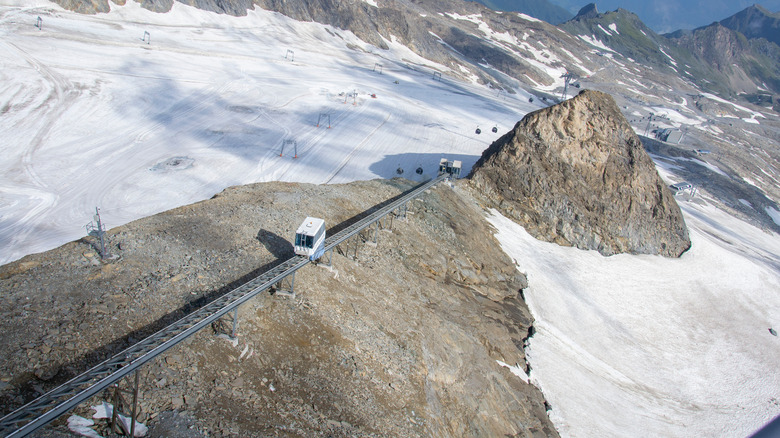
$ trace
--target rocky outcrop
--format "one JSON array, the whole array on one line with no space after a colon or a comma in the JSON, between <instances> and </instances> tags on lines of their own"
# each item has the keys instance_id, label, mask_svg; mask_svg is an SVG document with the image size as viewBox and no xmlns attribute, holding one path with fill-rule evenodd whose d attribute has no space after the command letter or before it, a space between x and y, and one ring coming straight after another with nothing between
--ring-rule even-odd
<instances>
[{"instance_id":1,"label":"rocky outcrop","mask_svg":"<svg viewBox=\"0 0 780 438\"><path fill-rule=\"evenodd\" d=\"M672 195L661 179L640 141L609 95L595 91L583 91L576 97L560 104L528 114L514 129L494 142L483 154L470 175L472 184L504 213L518 222L539 239L598 251L605 255L620 253L646 253L677 257L691 246L688 234L681 212Z\"/></svg>"}]
</instances>

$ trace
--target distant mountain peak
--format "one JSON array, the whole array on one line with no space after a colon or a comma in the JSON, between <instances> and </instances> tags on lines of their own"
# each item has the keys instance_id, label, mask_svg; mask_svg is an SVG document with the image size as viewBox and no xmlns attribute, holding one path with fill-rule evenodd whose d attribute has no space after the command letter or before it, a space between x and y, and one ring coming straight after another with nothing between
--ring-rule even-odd
<instances>
[{"instance_id":1,"label":"distant mountain peak","mask_svg":"<svg viewBox=\"0 0 780 438\"><path fill-rule=\"evenodd\" d=\"M772 17L776 17L780 15L780 13L773 13L759 4L754 4L745 9L745 11L752 12L758 12L765 15Z\"/></svg>"},{"instance_id":2,"label":"distant mountain peak","mask_svg":"<svg viewBox=\"0 0 780 438\"><path fill-rule=\"evenodd\" d=\"M589 3L580 9L580 10L574 18L575 19L588 19L597 17L599 14L597 7L595 3Z\"/></svg>"},{"instance_id":3,"label":"distant mountain peak","mask_svg":"<svg viewBox=\"0 0 780 438\"><path fill-rule=\"evenodd\" d=\"M780 13L772 13L757 3L719 22L720 24L728 28L741 33L746 37L750 39L763 38L780 46Z\"/></svg>"}]
</instances>

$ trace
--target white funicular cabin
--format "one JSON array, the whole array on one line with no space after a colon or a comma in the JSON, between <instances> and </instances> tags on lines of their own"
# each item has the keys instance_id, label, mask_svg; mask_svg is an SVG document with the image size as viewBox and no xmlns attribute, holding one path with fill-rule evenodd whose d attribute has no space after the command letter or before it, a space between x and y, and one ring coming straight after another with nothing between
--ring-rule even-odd
<instances>
[{"instance_id":1,"label":"white funicular cabin","mask_svg":"<svg viewBox=\"0 0 780 438\"><path fill-rule=\"evenodd\" d=\"M312 261L320 258L324 252L325 235L326 233L324 220L319 218L307 217L296 231L294 248L295 254L306 256Z\"/></svg>"}]
</instances>

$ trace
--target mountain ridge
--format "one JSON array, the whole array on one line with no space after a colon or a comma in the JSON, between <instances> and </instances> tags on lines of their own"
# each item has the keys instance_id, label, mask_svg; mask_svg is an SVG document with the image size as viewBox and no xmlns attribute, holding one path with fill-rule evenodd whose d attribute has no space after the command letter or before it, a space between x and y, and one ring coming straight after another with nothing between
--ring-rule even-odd
<instances>
[{"instance_id":1,"label":"mountain ridge","mask_svg":"<svg viewBox=\"0 0 780 438\"><path fill-rule=\"evenodd\" d=\"M722 74L731 89L747 93L755 92L763 88L767 88L773 92L780 94L780 46L763 38L749 39L742 34L718 23L697 29L689 34L684 34L671 40L679 46L687 49L696 55L716 71Z\"/></svg>"},{"instance_id":2,"label":"mountain ridge","mask_svg":"<svg viewBox=\"0 0 780 438\"><path fill-rule=\"evenodd\" d=\"M555 25L562 23L568 20L572 17L571 13L565 9L546 0L476 0L480 3L493 10L507 12L519 12Z\"/></svg>"},{"instance_id":3,"label":"mountain ridge","mask_svg":"<svg viewBox=\"0 0 780 438\"><path fill-rule=\"evenodd\" d=\"M758 4L755 4L719 22L723 26L733 30L739 32L749 39L763 38L780 46L780 12L774 14Z\"/></svg>"},{"instance_id":4,"label":"mountain ridge","mask_svg":"<svg viewBox=\"0 0 780 438\"><path fill-rule=\"evenodd\" d=\"M310 0L303 2L288 2L280 0L183 0L182 3L218 13L245 15L247 10L256 7L281 13L296 20L313 21L351 31L363 40L385 50L388 41L397 40L422 57L446 66L449 74L462 79L475 76L479 81L511 92L516 85L550 87L560 83L559 77L568 71L583 76L596 69L599 62L571 55L584 52L583 36L601 41L611 49L634 61L684 77L717 94L734 97L742 93L754 93L762 86L780 94L775 72L780 71L780 60L774 58L775 48L762 43L735 46L742 54L733 57L747 66L743 69L727 68L710 54L717 52L721 47L706 48L707 37L693 43L687 39L673 38L655 33L633 13L624 9L599 13L594 2L581 9L578 15L556 27L543 22L532 22L508 13L495 12L478 3L449 0L434 0L422 3L400 0L372 4L362 1L332 3L325 0ZM108 0L56 0L61 6L84 13L104 12L108 7ZM156 12L164 12L170 9L174 0L142 0L141 6ZM555 31L559 28L565 30L568 35Z\"/></svg>"},{"instance_id":5,"label":"mountain ridge","mask_svg":"<svg viewBox=\"0 0 780 438\"><path fill-rule=\"evenodd\" d=\"M576 17L560 26L573 35L590 35L624 57L679 76L683 76L705 89L734 98L743 93L753 93L762 88L769 88L772 92L780 94L780 83L777 79L780 71L780 57L775 44L761 38L749 40L738 32L717 23L688 32L682 31L664 35L658 34L644 24L636 14L621 8L600 14L593 3L582 9Z\"/></svg>"},{"instance_id":6,"label":"mountain ridge","mask_svg":"<svg viewBox=\"0 0 780 438\"><path fill-rule=\"evenodd\" d=\"M669 33L684 29L693 29L706 26L716 21L720 21L737 13L756 1L726 2L712 2L704 3L697 0L668 0L661 2L651 2L639 0L599 0L597 2L601 10L613 10L619 8L630 10L640 16L644 23L658 33L662 34ZM572 13L576 13L586 2L571 0L550 0ZM780 0L761 0L762 7L768 10L780 10Z\"/></svg>"}]
</instances>

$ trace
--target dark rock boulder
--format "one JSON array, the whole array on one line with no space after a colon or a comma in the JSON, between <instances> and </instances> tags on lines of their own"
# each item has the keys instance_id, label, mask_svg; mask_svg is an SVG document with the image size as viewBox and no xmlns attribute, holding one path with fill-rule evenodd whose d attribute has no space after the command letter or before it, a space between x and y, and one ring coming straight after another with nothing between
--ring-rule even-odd
<instances>
[{"instance_id":1,"label":"dark rock boulder","mask_svg":"<svg viewBox=\"0 0 780 438\"><path fill-rule=\"evenodd\" d=\"M652 161L611 96L597 91L583 91L577 96L560 104L528 114L514 129L494 142L475 165L470 176L473 185L504 213L522 225L533 235L542 240L600 251L604 256L619 253L645 253L677 257L691 246L682 214L671 193L659 176Z\"/></svg>"}]
</instances>

